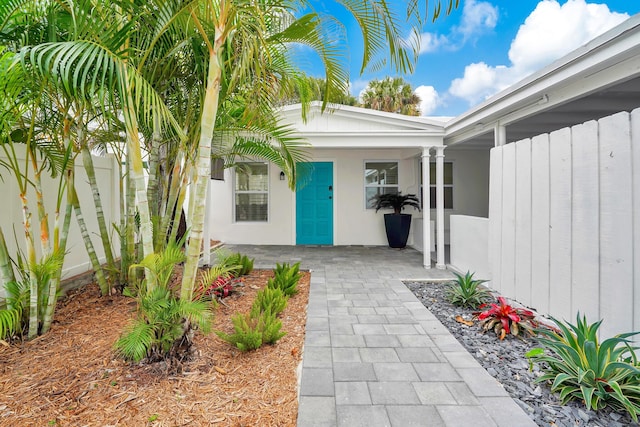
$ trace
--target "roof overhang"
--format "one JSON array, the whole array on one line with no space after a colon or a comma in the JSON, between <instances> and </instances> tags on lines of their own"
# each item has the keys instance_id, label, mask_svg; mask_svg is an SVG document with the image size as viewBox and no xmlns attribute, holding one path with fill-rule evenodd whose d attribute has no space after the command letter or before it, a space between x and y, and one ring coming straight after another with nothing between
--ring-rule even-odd
<instances>
[{"instance_id":1,"label":"roof overhang","mask_svg":"<svg viewBox=\"0 0 640 427\"><path fill-rule=\"evenodd\" d=\"M494 146L494 129L498 126L505 126L509 143L515 141L599 118L622 111L640 107L640 14L632 17L618 26L541 70L492 97L478 106L445 124L445 145L450 146L462 143L466 145L487 147Z\"/></svg>"},{"instance_id":2,"label":"roof overhang","mask_svg":"<svg viewBox=\"0 0 640 427\"><path fill-rule=\"evenodd\" d=\"M302 120L302 106L298 104L283 107L281 114L283 121L292 125L297 131L297 135L306 138L314 148L364 148L368 149L385 148L417 148L427 146L443 146L444 133L444 121L430 118L409 116L356 107L329 105L323 112L321 102L313 102L310 106L306 120Z\"/></svg>"}]
</instances>

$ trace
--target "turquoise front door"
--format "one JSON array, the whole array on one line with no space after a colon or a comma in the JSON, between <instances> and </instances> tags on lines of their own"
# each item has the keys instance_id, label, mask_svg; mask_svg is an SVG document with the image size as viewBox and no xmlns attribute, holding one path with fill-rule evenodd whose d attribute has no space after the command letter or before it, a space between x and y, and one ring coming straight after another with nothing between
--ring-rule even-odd
<instances>
[{"instance_id":1,"label":"turquoise front door","mask_svg":"<svg viewBox=\"0 0 640 427\"><path fill-rule=\"evenodd\" d=\"M312 162L310 170L310 175L304 186L296 191L296 243L300 245L333 245L333 162Z\"/></svg>"}]
</instances>

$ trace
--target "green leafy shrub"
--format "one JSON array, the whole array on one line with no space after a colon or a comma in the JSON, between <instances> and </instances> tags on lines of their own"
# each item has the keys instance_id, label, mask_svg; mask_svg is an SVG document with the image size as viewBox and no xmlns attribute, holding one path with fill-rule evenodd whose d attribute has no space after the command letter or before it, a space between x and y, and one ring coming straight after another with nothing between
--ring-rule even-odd
<instances>
[{"instance_id":1,"label":"green leafy shrub","mask_svg":"<svg viewBox=\"0 0 640 427\"><path fill-rule=\"evenodd\" d=\"M273 344L287 333L281 331L282 323L280 319L278 319L276 313L272 313L270 307L266 310L261 312L258 316L258 328L262 334L262 342L268 344Z\"/></svg>"},{"instance_id":2,"label":"green leafy shrub","mask_svg":"<svg viewBox=\"0 0 640 427\"><path fill-rule=\"evenodd\" d=\"M550 381L552 392L559 392L562 405L573 399L584 402L587 409L597 410L609 405L617 409L625 411L637 422L640 409L640 372L634 351L637 347L632 347L628 338L640 332L635 332L616 335L600 343L596 334L603 320L588 325L585 315L581 318L578 312L576 324L564 323L552 318L558 326L559 330L539 329L539 340L544 347L534 349L526 354L530 361L540 363L543 374L537 382ZM550 350L551 355L543 350Z\"/></svg>"},{"instance_id":3,"label":"green leafy shrub","mask_svg":"<svg viewBox=\"0 0 640 427\"><path fill-rule=\"evenodd\" d=\"M243 313L238 313L231 317L235 332L232 334L227 334L218 330L216 333L220 338L229 343L236 346L242 352L258 349L262 344L262 333L258 328L258 319L252 317L250 313L242 314Z\"/></svg>"},{"instance_id":4,"label":"green leafy shrub","mask_svg":"<svg viewBox=\"0 0 640 427\"><path fill-rule=\"evenodd\" d=\"M448 285L446 292L446 296L449 302L455 305L475 309L492 298L490 291L481 285L487 281L483 280L477 280L473 279L473 273L467 272L464 277L454 272L456 276L456 281Z\"/></svg>"},{"instance_id":5,"label":"green leafy shrub","mask_svg":"<svg viewBox=\"0 0 640 427\"><path fill-rule=\"evenodd\" d=\"M492 302L488 309L479 313L478 318L481 322L482 328L486 331L493 330L500 339L504 339L507 334L518 336L523 332L529 335L535 335L534 329L539 325L535 320L535 316L532 311L520 308L515 308L506 303L506 299L502 296L498 298L498 304ZM486 307L484 303L481 308Z\"/></svg>"},{"instance_id":6,"label":"green leafy shrub","mask_svg":"<svg viewBox=\"0 0 640 427\"><path fill-rule=\"evenodd\" d=\"M256 309L262 312L270 311L272 313L277 316L279 314L284 310L287 304L287 298L280 288L271 288L267 287L257 292L256 297L253 303L252 310Z\"/></svg>"},{"instance_id":7,"label":"green leafy shrub","mask_svg":"<svg viewBox=\"0 0 640 427\"><path fill-rule=\"evenodd\" d=\"M116 352L126 359L138 362L145 358L152 361L161 360L190 347L189 335L193 327L197 327L205 333L210 331L213 319L213 307L210 302L202 300L184 300L179 298L169 285L175 265L185 259L184 253L175 242L169 244L162 253L149 255L142 262L131 267L145 270L149 280L138 283L136 288L129 289L127 293L135 296L138 303L137 316L129 325L114 345Z\"/></svg>"},{"instance_id":8,"label":"green leafy shrub","mask_svg":"<svg viewBox=\"0 0 640 427\"><path fill-rule=\"evenodd\" d=\"M299 272L300 263L299 262L291 266L287 263L280 264L276 264L276 268L274 270L274 278L268 280L267 287L272 288L280 288L286 296L290 296L294 295L298 292L297 287L298 283L303 274Z\"/></svg>"},{"instance_id":9,"label":"green leafy shrub","mask_svg":"<svg viewBox=\"0 0 640 427\"><path fill-rule=\"evenodd\" d=\"M254 260L240 253L229 253L223 250L216 251L219 266L227 267L233 276L237 277L249 274L253 270Z\"/></svg>"},{"instance_id":10,"label":"green leafy shrub","mask_svg":"<svg viewBox=\"0 0 640 427\"><path fill-rule=\"evenodd\" d=\"M232 321L235 333L231 334L227 334L218 330L216 333L220 338L229 343L236 346L240 351L249 351L257 349L263 344L272 344L285 335L285 333L280 331L282 326L281 322L271 310L261 311L255 306L249 314L237 314L232 317Z\"/></svg>"}]
</instances>

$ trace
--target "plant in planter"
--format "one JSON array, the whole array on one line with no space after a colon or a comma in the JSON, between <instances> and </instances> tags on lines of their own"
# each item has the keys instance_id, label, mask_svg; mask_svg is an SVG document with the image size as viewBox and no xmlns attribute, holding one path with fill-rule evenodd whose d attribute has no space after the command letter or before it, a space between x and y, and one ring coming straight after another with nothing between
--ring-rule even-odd
<instances>
[{"instance_id":1,"label":"plant in planter","mask_svg":"<svg viewBox=\"0 0 640 427\"><path fill-rule=\"evenodd\" d=\"M374 205L377 213L381 209L393 209L393 214L389 213L384 215L386 232L389 246L393 248L404 248L408 239L411 222L411 214L405 214L401 212L406 207L412 207L420 212L420 202L415 194L408 194L404 195L400 192L396 193L384 194L378 194L373 197Z\"/></svg>"}]
</instances>

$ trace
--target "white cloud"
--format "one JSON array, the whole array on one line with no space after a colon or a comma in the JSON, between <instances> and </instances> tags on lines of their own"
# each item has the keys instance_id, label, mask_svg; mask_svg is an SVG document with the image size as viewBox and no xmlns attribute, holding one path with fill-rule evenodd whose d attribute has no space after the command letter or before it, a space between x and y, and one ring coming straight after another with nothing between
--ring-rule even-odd
<instances>
[{"instance_id":1,"label":"white cloud","mask_svg":"<svg viewBox=\"0 0 640 427\"><path fill-rule=\"evenodd\" d=\"M460 33L465 41L474 36L487 30L493 30L497 24L498 16L498 8L487 2L472 0L467 0L464 5L462 13L462 17L461 24L454 30Z\"/></svg>"},{"instance_id":2,"label":"white cloud","mask_svg":"<svg viewBox=\"0 0 640 427\"><path fill-rule=\"evenodd\" d=\"M419 105L421 116L426 116L432 113L440 103L440 98L438 93L433 86L429 86L421 85L414 90L414 93L420 97L421 101Z\"/></svg>"},{"instance_id":3,"label":"white cloud","mask_svg":"<svg viewBox=\"0 0 640 427\"><path fill-rule=\"evenodd\" d=\"M509 52L510 65L490 66L482 62L468 65L465 69L464 76L453 80L449 90L452 95L465 99L473 104L494 94L591 40L629 17L627 14L611 12L606 5L589 3L584 0L569 0L561 6L557 0L542 0L521 26L511 45Z\"/></svg>"},{"instance_id":4,"label":"white cloud","mask_svg":"<svg viewBox=\"0 0 640 427\"><path fill-rule=\"evenodd\" d=\"M441 47L450 44L446 36L440 35L433 33L421 33L419 37L420 37L420 47L419 54L427 53L436 51Z\"/></svg>"},{"instance_id":5,"label":"white cloud","mask_svg":"<svg viewBox=\"0 0 640 427\"><path fill-rule=\"evenodd\" d=\"M452 28L451 32L447 35L426 32L419 34L420 49L418 54L430 53L443 48L454 50L460 49L467 41L474 38L483 33L494 29L498 20L498 8L485 1L467 0L464 5L460 24ZM406 41L407 45L414 45L415 34L409 37Z\"/></svg>"}]
</instances>

